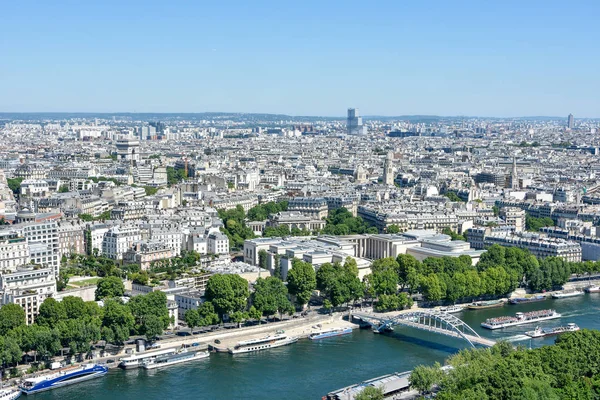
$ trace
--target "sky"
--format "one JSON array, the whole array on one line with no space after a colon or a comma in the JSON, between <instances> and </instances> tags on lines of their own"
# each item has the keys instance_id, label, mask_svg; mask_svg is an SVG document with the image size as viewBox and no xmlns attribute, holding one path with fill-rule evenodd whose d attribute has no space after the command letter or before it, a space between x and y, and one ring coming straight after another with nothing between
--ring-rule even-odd
<instances>
[{"instance_id":1,"label":"sky","mask_svg":"<svg viewBox=\"0 0 600 400\"><path fill-rule=\"evenodd\" d=\"M368 1L338 0L266 1L185 1L119 0L59 1L0 0L0 112L247 112L297 115L344 116L348 107L358 107L362 115L525 116L553 116L600 117L600 23L600 1L509 0L497 1L432 1L422 0Z\"/></svg>"}]
</instances>

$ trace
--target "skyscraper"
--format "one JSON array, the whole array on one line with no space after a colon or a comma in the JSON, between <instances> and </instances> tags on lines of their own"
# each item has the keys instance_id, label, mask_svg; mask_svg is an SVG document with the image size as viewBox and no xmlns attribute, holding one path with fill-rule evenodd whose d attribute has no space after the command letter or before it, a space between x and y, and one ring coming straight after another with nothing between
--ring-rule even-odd
<instances>
[{"instance_id":1,"label":"skyscraper","mask_svg":"<svg viewBox=\"0 0 600 400\"><path fill-rule=\"evenodd\" d=\"M366 134L366 129L363 125L362 117L359 116L359 110L354 108L349 108L347 116L347 133L350 135L355 135Z\"/></svg>"},{"instance_id":2,"label":"skyscraper","mask_svg":"<svg viewBox=\"0 0 600 400\"><path fill-rule=\"evenodd\" d=\"M574 118L573 114L569 114L568 117L568 122L567 126L569 129L573 129L574 127Z\"/></svg>"}]
</instances>

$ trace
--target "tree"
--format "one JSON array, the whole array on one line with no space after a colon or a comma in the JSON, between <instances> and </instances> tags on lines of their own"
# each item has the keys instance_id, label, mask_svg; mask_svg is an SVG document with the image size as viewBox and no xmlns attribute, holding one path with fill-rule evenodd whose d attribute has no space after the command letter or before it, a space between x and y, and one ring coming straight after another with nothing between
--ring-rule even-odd
<instances>
[{"instance_id":1,"label":"tree","mask_svg":"<svg viewBox=\"0 0 600 400\"><path fill-rule=\"evenodd\" d=\"M406 286L411 286L408 282L408 277L410 273L416 275L418 271L421 271L422 267L421 263L417 260L414 256L406 254L399 254L396 258L397 266L398 282L402 285L403 289Z\"/></svg>"},{"instance_id":2,"label":"tree","mask_svg":"<svg viewBox=\"0 0 600 400\"><path fill-rule=\"evenodd\" d=\"M56 327L59 333L61 343L63 347L69 347L71 352L75 354L89 352L91 344L97 341L101 338L101 322L97 319L67 319L58 322Z\"/></svg>"},{"instance_id":3,"label":"tree","mask_svg":"<svg viewBox=\"0 0 600 400\"><path fill-rule=\"evenodd\" d=\"M67 317L64 304L55 300L54 298L46 298L40 306L39 309L39 314L36 319L36 321L39 325L46 326L53 328L57 325L58 322L66 319Z\"/></svg>"},{"instance_id":4,"label":"tree","mask_svg":"<svg viewBox=\"0 0 600 400\"><path fill-rule=\"evenodd\" d=\"M69 192L69 186L65 184L63 185L61 185L59 189L59 193L65 193Z\"/></svg>"},{"instance_id":5,"label":"tree","mask_svg":"<svg viewBox=\"0 0 600 400\"><path fill-rule=\"evenodd\" d=\"M219 323L219 316L216 312L214 307L212 303L207 301L203 303L198 309L198 313L200 317L200 326L205 326L214 325Z\"/></svg>"},{"instance_id":6,"label":"tree","mask_svg":"<svg viewBox=\"0 0 600 400\"><path fill-rule=\"evenodd\" d=\"M83 299L79 297L71 296L65 296L61 302L65 310L66 318L71 319L82 319L88 317L87 312L87 306Z\"/></svg>"},{"instance_id":7,"label":"tree","mask_svg":"<svg viewBox=\"0 0 600 400\"><path fill-rule=\"evenodd\" d=\"M400 233L400 228L397 226L399 225L392 224L386 228L386 232L389 234L396 234Z\"/></svg>"},{"instance_id":8,"label":"tree","mask_svg":"<svg viewBox=\"0 0 600 400\"><path fill-rule=\"evenodd\" d=\"M155 339L159 336L163 334L163 326L164 326L163 322L160 318L153 314L149 314L144 317L143 322L143 330L147 340L151 341Z\"/></svg>"},{"instance_id":9,"label":"tree","mask_svg":"<svg viewBox=\"0 0 600 400\"><path fill-rule=\"evenodd\" d=\"M206 289L205 294L207 301L211 302L217 312L221 317L225 314L231 313L235 311L241 311L245 309L249 295L248 282L238 275L232 274L215 274L209 278Z\"/></svg>"},{"instance_id":10,"label":"tree","mask_svg":"<svg viewBox=\"0 0 600 400\"><path fill-rule=\"evenodd\" d=\"M288 273L287 279L288 285L287 287L290 294L296 296L296 301L299 306L303 306L308 303L313 292L316 288L316 274L312 264L296 259L292 259L292 268Z\"/></svg>"},{"instance_id":11,"label":"tree","mask_svg":"<svg viewBox=\"0 0 600 400\"><path fill-rule=\"evenodd\" d=\"M22 359L23 353L16 339L12 337L8 336L0 336L0 364L4 367L8 365L12 365L17 363Z\"/></svg>"},{"instance_id":12,"label":"tree","mask_svg":"<svg viewBox=\"0 0 600 400\"><path fill-rule=\"evenodd\" d=\"M125 289L122 281L120 278L113 276L109 276L99 280L97 284L97 288L95 292L95 296L96 300L101 300L105 298L123 297Z\"/></svg>"},{"instance_id":13,"label":"tree","mask_svg":"<svg viewBox=\"0 0 600 400\"><path fill-rule=\"evenodd\" d=\"M201 326L201 319L199 314L197 310L195 309L191 309L186 311L184 318L185 318L185 321L189 328L193 331L194 328L197 327Z\"/></svg>"},{"instance_id":14,"label":"tree","mask_svg":"<svg viewBox=\"0 0 600 400\"><path fill-rule=\"evenodd\" d=\"M444 298L445 292L445 287L443 287L441 282L437 274L430 274L422 278L420 282L422 292L425 297L428 301L438 301Z\"/></svg>"},{"instance_id":15,"label":"tree","mask_svg":"<svg viewBox=\"0 0 600 400\"><path fill-rule=\"evenodd\" d=\"M262 315L261 311L256 308L257 307L252 306L249 308L248 315L250 319L258 320L260 324L260 322Z\"/></svg>"},{"instance_id":16,"label":"tree","mask_svg":"<svg viewBox=\"0 0 600 400\"><path fill-rule=\"evenodd\" d=\"M266 270L267 270L267 258L268 254L265 249L261 249L258 253L259 258L259 262L258 264L261 269Z\"/></svg>"},{"instance_id":17,"label":"tree","mask_svg":"<svg viewBox=\"0 0 600 400\"><path fill-rule=\"evenodd\" d=\"M375 260L371 266L372 275L370 280L376 295L387 294L392 294L397 292L398 280L399 280L398 273L399 264L393 257L389 257Z\"/></svg>"},{"instance_id":18,"label":"tree","mask_svg":"<svg viewBox=\"0 0 600 400\"><path fill-rule=\"evenodd\" d=\"M26 326L26 319L25 312L22 307L16 304L6 304L0 308L0 335L3 336L7 334L10 331L21 326Z\"/></svg>"},{"instance_id":19,"label":"tree","mask_svg":"<svg viewBox=\"0 0 600 400\"><path fill-rule=\"evenodd\" d=\"M331 314L333 307L333 305L329 299L325 299L323 303L323 308Z\"/></svg>"},{"instance_id":20,"label":"tree","mask_svg":"<svg viewBox=\"0 0 600 400\"><path fill-rule=\"evenodd\" d=\"M161 323L161 331L167 328L170 322L170 320L167 305L167 298L165 293L161 291L156 291L143 295L139 295L132 298L127 305L131 310L136 322L136 330L141 334L145 334L147 328L147 322L150 316L158 318ZM155 323L153 318L151 318L151 324Z\"/></svg>"},{"instance_id":21,"label":"tree","mask_svg":"<svg viewBox=\"0 0 600 400\"><path fill-rule=\"evenodd\" d=\"M288 290L282 281L274 277L269 277L265 279L259 277L254 286L254 292L252 295L252 305L253 305L266 316L273 315L277 313L282 314L282 313L292 311L293 308L287 296Z\"/></svg>"},{"instance_id":22,"label":"tree","mask_svg":"<svg viewBox=\"0 0 600 400\"><path fill-rule=\"evenodd\" d=\"M21 347L26 351L35 351L35 358L37 361L37 357L45 358L58 352L62 348L58 331L45 326L41 326L33 324L25 327L25 328L21 333L22 337Z\"/></svg>"},{"instance_id":23,"label":"tree","mask_svg":"<svg viewBox=\"0 0 600 400\"><path fill-rule=\"evenodd\" d=\"M9 178L8 177L7 182L8 187L12 190L15 195L18 195L20 191L20 186L23 180L23 178Z\"/></svg>"},{"instance_id":24,"label":"tree","mask_svg":"<svg viewBox=\"0 0 600 400\"><path fill-rule=\"evenodd\" d=\"M239 328L240 324L249 318L248 313L240 311L236 311L229 315L231 321L238 324Z\"/></svg>"},{"instance_id":25,"label":"tree","mask_svg":"<svg viewBox=\"0 0 600 400\"><path fill-rule=\"evenodd\" d=\"M383 400L384 396L383 389L379 387L370 386L366 386L360 393L353 398L356 400Z\"/></svg>"},{"instance_id":26,"label":"tree","mask_svg":"<svg viewBox=\"0 0 600 400\"><path fill-rule=\"evenodd\" d=\"M445 196L452 202L462 202L463 200L454 192L448 192L443 195Z\"/></svg>"},{"instance_id":27,"label":"tree","mask_svg":"<svg viewBox=\"0 0 600 400\"><path fill-rule=\"evenodd\" d=\"M334 267L331 263L325 263L316 271L316 278L317 288L321 291L326 291L331 285L336 275L336 271Z\"/></svg>"},{"instance_id":28,"label":"tree","mask_svg":"<svg viewBox=\"0 0 600 400\"><path fill-rule=\"evenodd\" d=\"M352 257L347 257L344 262L343 267L347 272L355 276L358 276L359 272L358 267L356 260Z\"/></svg>"},{"instance_id":29,"label":"tree","mask_svg":"<svg viewBox=\"0 0 600 400\"><path fill-rule=\"evenodd\" d=\"M59 273L59 277L56 279L57 289L58 291L62 291L66 289L69 281L69 276L66 272L61 269Z\"/></svg>"},{"instance_id":30,"label":"tree","mask_svg":"<svg viewBox=\"0 0 600 400\"><path fill-rule=\"evenodd\" d=\"M130 332L134 329L135 319L131 312L130 308L116 300L110 299L105 300L104 311L102 322L102 335L104 339L111 343L117 344L121 344L129 338Z\"/></svg>"},{"instance_id":31,"label":"tree","mask_svg":"<svg viewBox=\"0 0 600 400\"><path fill-rule=\"evenodd\" d=\"M443 376L443 372L441 371L439 363L437 363L431 367L420 365L414 368L411 374L409 379L411 387L415 388L421 393L428 393L434 384L438 384Z\"/></svg>"}]
</instances>

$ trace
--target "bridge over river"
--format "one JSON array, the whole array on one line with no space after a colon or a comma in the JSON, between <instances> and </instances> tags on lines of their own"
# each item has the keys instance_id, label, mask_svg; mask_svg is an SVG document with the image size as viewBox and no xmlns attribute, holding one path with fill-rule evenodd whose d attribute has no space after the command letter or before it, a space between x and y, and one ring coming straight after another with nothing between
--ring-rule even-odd
<instances>
[{"instance_id":1,"label":"bridge over river","mask_svg":"<svg viewBox=\"0 0 600 400\"><path fill-rule=\"evenodd\" d=\"M352 313L353 318L358 319L372 326L374 332L380 333L390 329L397 325L405 326L417 329L423 330L461 339L467 341L473 348L477 345L488 347L492 346L497 342L482 337L463 321L451 314L437 310L420 309L402 311L394 315L386 314L362 313Z\"/></svg>"}]
</instances>

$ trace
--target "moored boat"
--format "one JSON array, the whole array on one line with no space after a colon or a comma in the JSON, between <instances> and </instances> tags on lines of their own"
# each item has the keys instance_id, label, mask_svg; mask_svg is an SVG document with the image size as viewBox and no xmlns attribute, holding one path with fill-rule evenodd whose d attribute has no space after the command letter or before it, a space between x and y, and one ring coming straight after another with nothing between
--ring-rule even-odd
<instances>
[{"instance_id":1,"label":"moored boat","mask_svg":"<svg viewBox=\"0 0 600 400\"><path fill-rule=\"evenodd\" d=\"M0 400L14 400L20 397L21 395L21 391L15 388L7 388L9 389L4 389L0 390Z\"/></svg>"},{"instance_id":2,"label":"moored boat","mask_svg":"<svg viewBox=\"0 0 600 400\"><path fill-rule=\"evenodd\" d=\"M132 369L141 367L144 363L151 359L168 355L172 355L178 352L176 347L155 351L142 353L129 356L122 359L118 367L125 369Z\"/></svg>"},{"instance_id":3,"label":"moored boat","mask_svg":"<svg viewBox=\"0 0 600 400\"><path fill-rule=\"evenodd\" d=\"M455 313L463 311L465 307L460 305L452 305L450 306L442 307L441 306L439 310L446 313Z\"/></svg>"},{"instance_id":4,"label":"moored boat","mask_svg":"<svg viewBox=\"0 0 600 400\"><path fill-rule=\"evenodd\" d=\"M298 341L298 337L289 337L283 334L277 334L273 336L267 336L263 338L245 341L240 342L233 348L228 349L230 354L235 354L251 352L284 346L294 343Z\"/></svg>"},{"instance_id":5,"label":"moored boat","mask_svg":"<svg viewBox=\"0 0 600 400\"><path fill-rule=\"evenodd\" d=\"M593 285L586 288L585 287L585 292L590 293L600 293L600 286L597 285Z\"/></svg>"},{"instance_id":6,"label":"moored boat","mask_svg":"<svg viewBox=\"0 0 600 400\"><path fill-rule=\"evenodd\" d=\"M191 351L185 348L183 348L174 354L170 354L148 359L142 363L142 367L148 370L160 368L206 358L210 356L210 353L206 351Z\"/></svg>"},{"instance_id":7,"label":"moored boat","mask_svg":"<svg viewBox=\"0 0 600 400\"><path fill-rule=\"evenodd\" d=\"M312 340L316 340L339 336L352 333L352 328L348 327L344 328L337 328L316 332L312 333L307 337Z\"/></svg>"},{"instance_id":8,"label":"moored boat","mask_svg":"<svg viewBox=\"0 0 600 400\"><path fill-rule=\"evenodd\" d=\"M560 291L552 294L552 298L557 299L573 297L581 295L585 294L584 293L583 291L575 289L576 290L572 290Z\"/></svg>"},{"instance_id":9,"label":"moored boat","mask_svg":"<svg viewBox=\"0 0 600 400\"><path fill-rule=\"evenodd\" d=\"M517 298L513 298L509 300L509 303L514 305L521 304L536 302L547 300L547 297L543 295L536 295L536 296Z\"/></svg>"},{"instance_id":10,"label":"moored boat","mask_svg":"<svg viewBox=\"0 0 600 400\"><path fill-rule=\"evenodd\" d=\"M506 316L493 318L489 318L480 325L484 328L493 330L513 326L532 323L536 322L559 318L562 316L554 310L541 310L539 311L535 311L523 313L521 312L516 313L515 316Z\"/></svg>"},{"instance_id":11,"label":"moored boat","mask_svg":"<svg viewBox=\"0 0 600 400\"><path fill-rule=\"evenodd\" d=\"M569 323L565 326L560 326L552 328L542 328L538 327L533 331L524 332L526 333L524 334L532 338L546 337L547 336L558 335L567 332L574 332L580 329L575 323Z\"/></svg>"},{"instance_id":12,"label":"moored boat","mask_svg":"<svg viewBox=\"0 0 600 400\"><path fill-rule=\"evenodd\" d=\"M472 310L485 309L493 308L502 307L504 306L504 302L500 300L494 300L490 301L486 301L474 302L468 305L468 309Z\"/></svg>"},{"instance_id":13,"label":"moored boat","mask_svg":"<svg viewBox=\"0 0 600 400\"><path fill-rule=\"evenodd\" d=\"M54 373L46 374L41 376L29 378L22 380L19 386L20 391L27 395L49 390L59 387L70 385L103 376L109 371L107 366L96 364L85 364L87 365L66 368Z\"/></svg>"}]
</instances>

